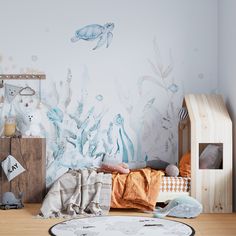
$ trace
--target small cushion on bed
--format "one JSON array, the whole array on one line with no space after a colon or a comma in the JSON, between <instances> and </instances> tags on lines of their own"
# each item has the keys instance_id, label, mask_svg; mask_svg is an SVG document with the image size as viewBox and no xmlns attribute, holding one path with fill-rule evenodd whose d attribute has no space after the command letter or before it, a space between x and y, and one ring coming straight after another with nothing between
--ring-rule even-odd
<instances>
[{"instance_id":1,"label":"small cushion on bed","mask_svg":"<svg viewBox=\"0 0 236 236\"><path fill-rule=\"evenodd\" d=\"M179 170L177 166L173 164L170 164L166 167L165 172L167 176L177 177L179 174Z\"/></svg>"},{"instance_id":2,"label":"small cushion on bed","mask_svg":"<svg viewBox=\"0 0 236 236\"><path fill-rule=\"evenodd\" d=\"M221 165L223 156L222 155L222 150L219 146L211 144L209 144L203 151L200 156L199 161L199 168L202 169L219 169Z\"/></svg>"},{"instance_id":3,"label":"small cushion on bed","mask_svg":"<svg viewBox=\"0 0 236 236\"><path fill-rule=\"evenodd\" d=\"M170 163L167 162L160 159L156 159L152 160L148 160L146 164L146 166L156 170L165 170L166 168Z\"/></svg>"},{"instance_id":4,"label":"small cushion on bed","mask_svg":"<svg viewBox=\"0 0 236 236\"><path fill-rule=\"evenodd\" d=\"M180 162L179 161L179 166L180 176L185 177L191 177L191 157L190 152L188 152L182 156Z\"/></svg>"},{"instance_id":5,"label":"small cushion on bed","mask_svg":"<svg viewBox=\"0 0 236 236\"><path fill-rule=\"evenodd\" d=\"M99 170L103 172L107 172L111 173L116 172L123 174L127 174L131 171L128 169L128 165L124 163L122 163L115 165L104 163L103 163L100 168Z\"/></svg>"}]
</instances>

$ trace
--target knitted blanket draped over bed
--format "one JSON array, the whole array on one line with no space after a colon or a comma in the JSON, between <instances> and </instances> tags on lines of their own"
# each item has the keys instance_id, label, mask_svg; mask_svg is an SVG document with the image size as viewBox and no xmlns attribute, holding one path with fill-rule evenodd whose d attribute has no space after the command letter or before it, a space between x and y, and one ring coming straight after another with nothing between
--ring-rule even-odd
<instances>
[{"instance_id":1,"label":"knitted blanket draped over bed","mask_svg":"<svg viewBox=\"0 0 236 236\"><path fill-rule=\"evenodd\" d=\"M104 215L108 213L110 208L111 194L111 180L112 182L111 174L97 173L97 171L93 169L85 169L83 170L70 170L59 178L53 185L47 194L43 202L40 215L46 218L50 217L69 216L67 215L74 216L89 214L94 215Z\"/></svg>"},{"instance_id":2,"label":"knitted blanket draped over bed","mask_svg":"<svg viewBox=\"0 0 236 236\"><path fill-rule=\"evenodd\" d=\"M162 176L165 174L161 171L157 171L149 168L145 168L143 169L133 170L128 174L122 174L116 173L112 175L112 187L111 208L134 208L142 210L154 210L156 203L157 198L159 194L160 188L162 181Z\"/></svg>"}]
</instances>

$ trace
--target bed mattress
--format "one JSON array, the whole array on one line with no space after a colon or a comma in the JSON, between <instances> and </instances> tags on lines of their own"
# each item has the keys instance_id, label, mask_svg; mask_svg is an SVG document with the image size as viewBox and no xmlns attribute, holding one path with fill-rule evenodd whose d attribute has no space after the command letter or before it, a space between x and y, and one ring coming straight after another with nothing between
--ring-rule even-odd
<instances>
[{"instance_id":1,"label":"bed mattress","mask_svg":"<svg viewBox=\"0 0 236 236\"><path fill-rule=\"evenodd\" d=\"M191 182L191 178L185 177L171 177L163 176L162 179L162 184L160 188L160 192L189 192L190 190Z\"/></svg>"}]
</instances>

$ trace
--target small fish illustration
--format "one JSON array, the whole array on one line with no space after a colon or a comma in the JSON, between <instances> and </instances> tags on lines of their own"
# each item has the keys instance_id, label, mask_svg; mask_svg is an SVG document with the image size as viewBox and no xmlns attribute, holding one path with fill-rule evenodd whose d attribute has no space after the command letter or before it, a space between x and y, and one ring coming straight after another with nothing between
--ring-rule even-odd
<instances>
[{"instance_id":1,"label":"small fish illustration","mask_svg":"<svg viewBox=\"0 0 236 236\"><path fill-rule=\"evenodd\" d=\"M103 100L103 96L99 94L99 95L96 96L96 98L98 101L102 101Z\"/></svg>"},{"instance_id":2,"label":"small fish illustration","mask_svg":"<svg viewBox=\"0 0 236 236\"><path fill-rule=\"evenodd\" d=\"M144 107L144 110L149 109L150 109L155 101L155 98L153 98L149 100Z\"/></svg>"},{"instance_id":3,"label":"small fish illustration","mask_svg":"<svg viewBox=\"0 0 236 236\"><path fill-rule=\"evenodd\" d=\"M92 49L94 50L98 49L106 43L106 47L108 48L112 41L113 37L113 35L111 31L113 31L114 27L114 23L106 23L106 24L102 26L103 25L94 24L88 25L80 29L75 32L75 36L71 38L71 42L76 42L81 39L88 41L92 41L98 39L99 39L96 46Z\"/></svg>"},{"instance_id":4,"label":"small fish illustration","mask_svg":"<svg viewBox=\"0 0 236 236\"><path fill-rule=\"evenodd\" d=\"M174 83L173 83L168 87L168 91L169 90L173 93L179 92L178 91L179 89L178 85L177 85Z\"/></svg>"},{"instance_id":5,"label":"small fish illustration","mask_svg":"<svg viewBox=\"0 0 236 236\"><path fill-rule=\"evenodd\" d=\"M170 122L170 119L168 119L164 117L162 119L168 122Z\"/></svg>"}]
</instances>

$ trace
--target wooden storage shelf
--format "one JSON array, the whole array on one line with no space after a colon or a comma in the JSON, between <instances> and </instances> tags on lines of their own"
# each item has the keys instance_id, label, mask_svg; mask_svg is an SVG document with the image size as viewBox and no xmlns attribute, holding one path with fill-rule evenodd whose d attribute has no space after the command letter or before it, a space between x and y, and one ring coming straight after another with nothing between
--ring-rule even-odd
<instances>
[{"instance_id":1,"label":"wooden storage shelf","mask_svg":"<svg viewBox=\"0 0 236 236\"><path fill-rule=\"evenodd\" d=\"M0 193L1 197L4 192L11 191L18 197L19 192L23 192L23 202L30 203L41 203L45 195L46 188L45 175L45 161L46 143L44 138L0 138L0 161L4 160L10 153L11 148L11 155L15 157L18 162L27 170L15 178L9 183L1 167L0 176Z\"/></svg>"}]
</instances>

